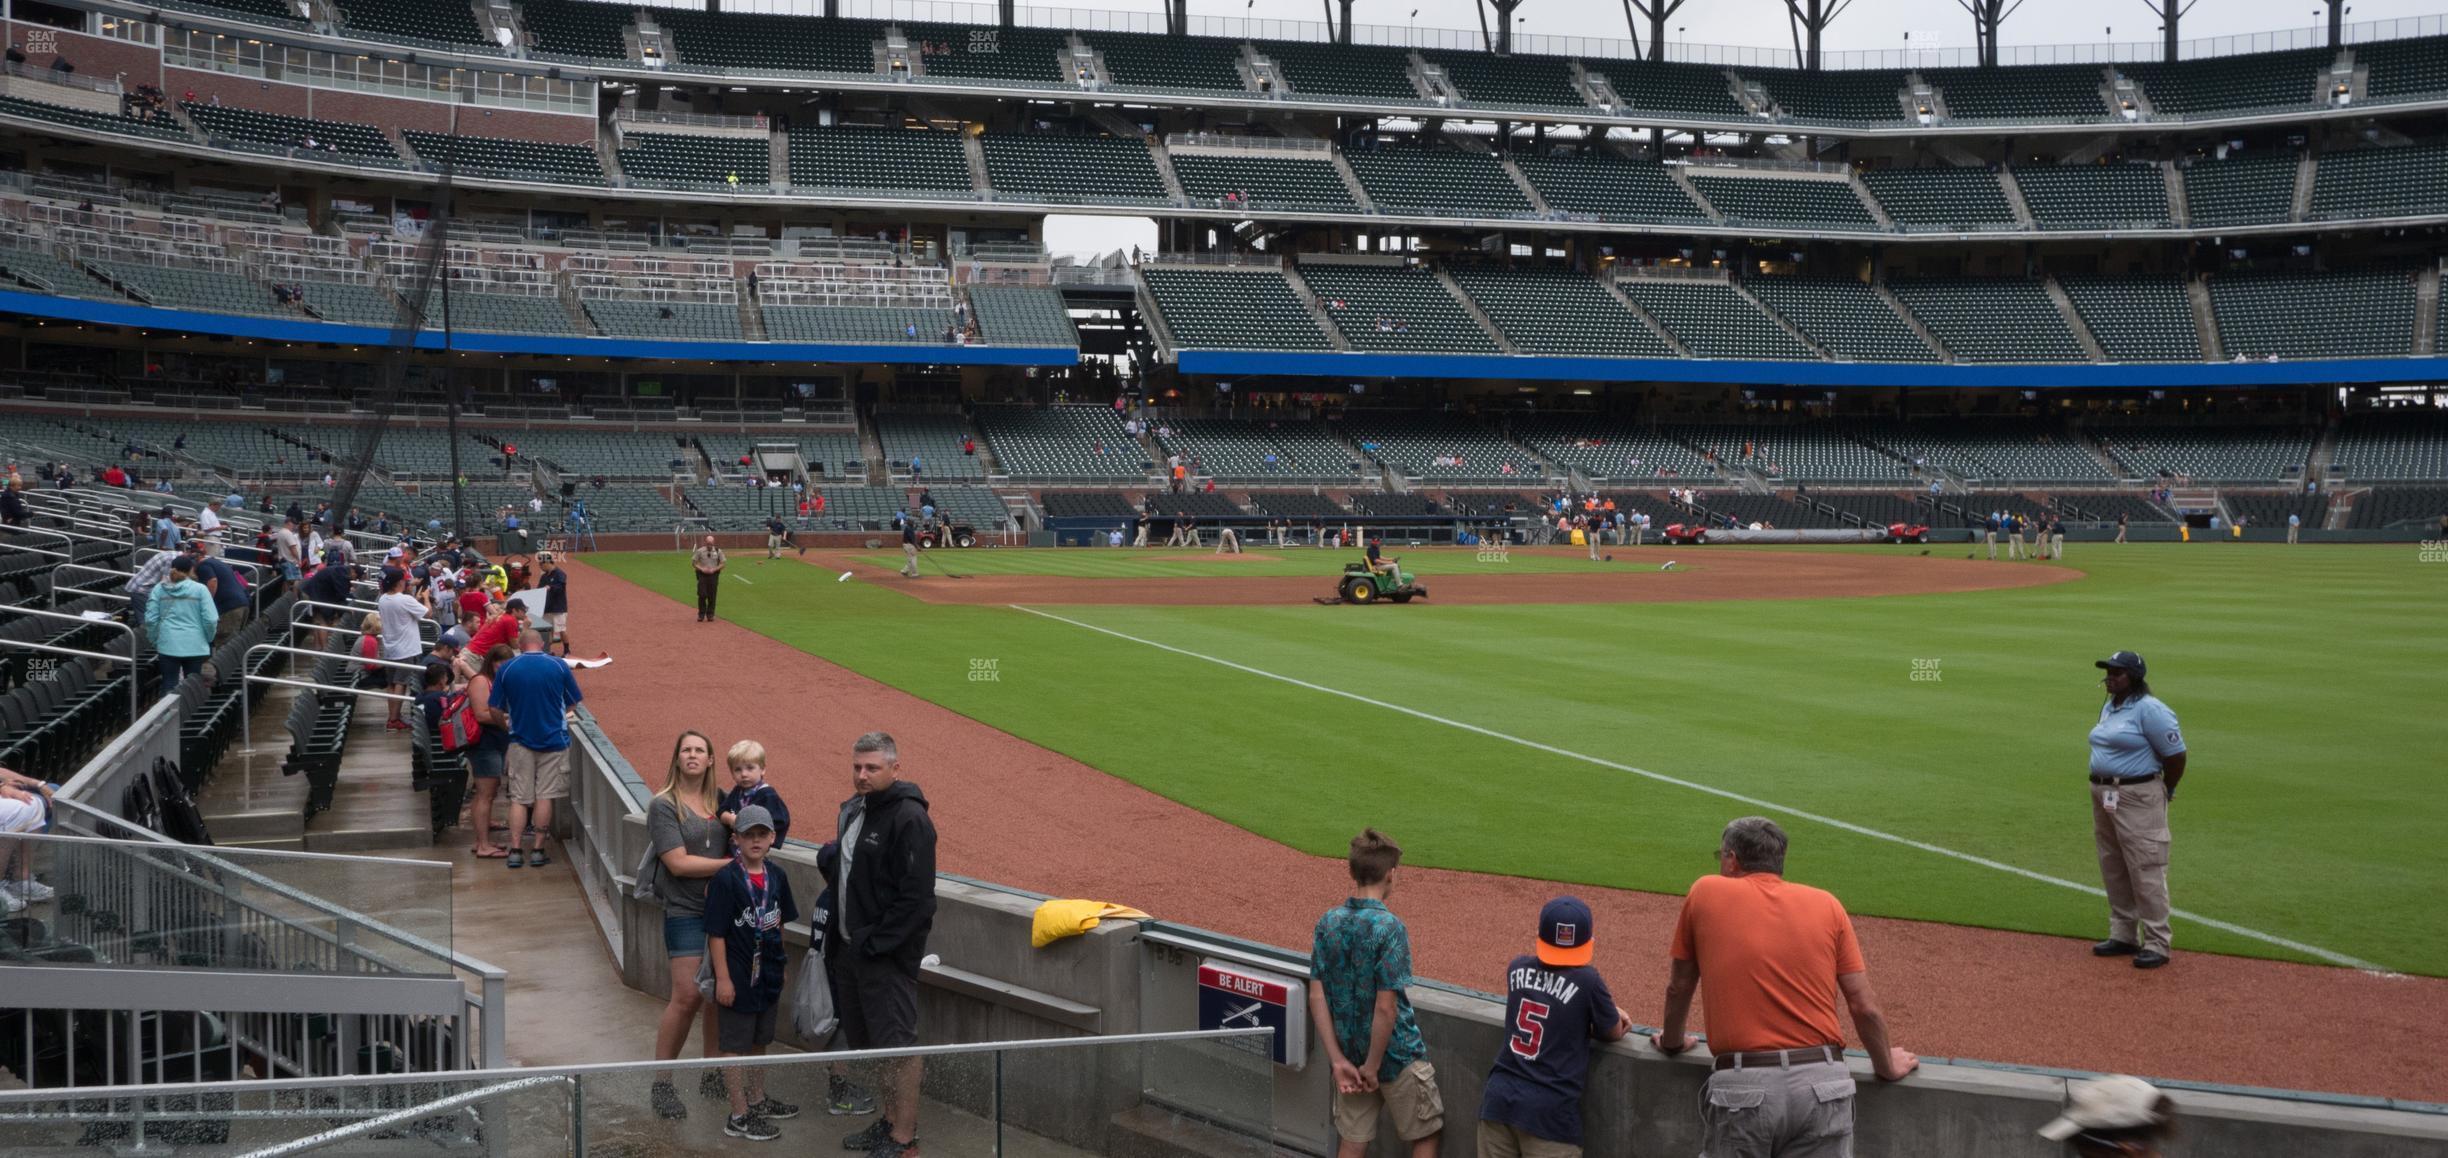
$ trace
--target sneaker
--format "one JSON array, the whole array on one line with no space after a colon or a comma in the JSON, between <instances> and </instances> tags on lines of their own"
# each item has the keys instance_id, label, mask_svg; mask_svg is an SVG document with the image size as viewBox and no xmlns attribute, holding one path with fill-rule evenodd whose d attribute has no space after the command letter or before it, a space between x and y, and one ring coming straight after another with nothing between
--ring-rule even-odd
<instances>
[{"instance_id":1,"label":"sneaker","mask_svg":"<svg viewBox=\"0 0 2448 1158\"><path fill-rule=\"evenodd\" d=\"M794 1104L783 1102L768 1095L748 1109L750 1114L770 1121L788 1120L801 1114L801 1108Z\"/></svg>"},{"instance_id":2,"label":"sneaker","mask_svg":"<svg viewBox=\"0 0 2448 1158\"><path fill-rule=\"evenodd\" d=\"M919 1147L919 1141L915 1136L908 1142L896 1142L888 1136L868 1151L868 1158L901 1158L905 1155L917 1151Z\"/></svg>"},{"instance_id":3,"label":"sneaker","mask_svg":"<svg viewBox=\"0 0 2448 1158\"><path fill-rule=\"evenodd\" d=\"M27 903L19 898L13 890L5 889L0 889L0 916L13 916L27 907Z\"/></svg>"},{"instance_id":4,"label":"sneaker","mask_svg":"<svg viewBox=\"0 0 2448 1158\"><path fill-rule=\"evenodd\" d=\"M404 719L388 719L385 725L386 731L402 731L409 730L410 726Z\"/></svg>"},{"instance_id":5,"label":"sneaker","mask_svg":"<svg viewBox=\"0 0 2448 1158\"><path fill-rule=\"evenodd\" d=\"M858 1152L870 1151L878 1145L890 1142L891 1124L888 1119L880 1117L865 1129L846 1136L842 1140L843 1150Z\"/></svg>"},{"instance_id":6,"label":"sneaker","mask_svg":"<svg viewBox=\"0 0 2448 1158\"><path fill-rule=\"evenodd\" d=\"M827 1112L835 1116L861 1116L875 1112L876 1100L872 1092L862 1089L841 1078L828 1077Z\"/></svg>"},{"instance_id":7,"label":"sneaker","mask_svg":"<svg viewBox=\"0 0 2448 1158\"><path fill-rule=\"evenodd\" d=\"M748 1114L728 1116L722 1129L726 1135L757 1141L773 1140L779 1137L778 1129L757 1115L752 1108Z\"/></svg>"},{"instance_id":8,"label":"sneaker","mask_svg":"<svg viewBox=\"0 0 2448 1158\"><path fill-rule=\"evenodd\" d=\"M53 899L56 894L53 888L38 881L27 879L10 883L6 888L20 900L29 904L45 902Z\"/></svg>"},{"instance_id":9,"label":"sneaker","mask_svg":"<svg viewBox=\"0 0 2448 1158\"><path fill-rule=\"evenodd\" d=\"M543 867L551 864L551 859L547 851L542 846L529 853L528 862L529 867Z\"/></svg>"},{"instance_id":10,"label":"sneaker","mask_svg":"<svg viewBox=\"0 0 2448 1158\"><path fill-rule=\"evenodd\" d=\"M526 855L523 850L514 847L509 852L505 862L506 869L520 869L526 864Z\"/></svg>"},{"instance_id":11,"label":"sneaker","mask_svg":"<svg viewBox=\"0 0 2448 1158\"><path fill-rule=\"evenodd\" d=\"M721 1069L706 1069L701 1072L699 1091L701 1096L718 1099L727 1099L728 1095L727 1089Z\"/></svg>"},{"instance_id":12,"label":"sneaker","mask_svg":"<svg viewBox=\"0 0 2448 1158\"><path fill-rule=\"evenodd\" d=\"M652 1084L650 1099L653 1111L658 1117L674 1120L687 1118L688 1110L669 1081L657 1081Z\"/></svg>"}]
</instances>

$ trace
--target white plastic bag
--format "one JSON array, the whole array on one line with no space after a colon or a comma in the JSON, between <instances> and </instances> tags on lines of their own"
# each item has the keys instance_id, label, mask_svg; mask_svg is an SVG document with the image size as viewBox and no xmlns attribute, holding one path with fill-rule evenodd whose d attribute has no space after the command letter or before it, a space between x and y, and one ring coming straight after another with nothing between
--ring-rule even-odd
<instances>
[{"instance_id":1,"label":"white plastic bag","mask_svg":"<svg viewBox=\"0 0 2448 1158\"><path fill-rule=\"evenodd\" d=\"M811 951L803 956L799 969L790 981L783 999L802 1043L818 1048L830 1038L839 1023L830 990L827 967L821 952Z\"/></svg>"}]
</instances>

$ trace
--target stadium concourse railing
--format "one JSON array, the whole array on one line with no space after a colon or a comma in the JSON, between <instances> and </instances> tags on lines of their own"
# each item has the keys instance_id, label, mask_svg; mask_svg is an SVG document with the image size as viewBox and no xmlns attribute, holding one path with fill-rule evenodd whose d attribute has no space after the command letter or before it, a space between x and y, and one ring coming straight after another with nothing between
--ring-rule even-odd
<instances>
[{"instance_id":1,"label":"stadium concourse railing","mask_svg":"<svg viewBox=\"0 0 2448 1158\"><path fill-rule=\"evenodd\" d=\"M345 1147L348 1153L480 1153L490 1158L539 1158L617 1153L720 1153L728 1147L718 1113L670 1123L649 1112L651 1084L661 1075L693 1087L703 1072L735 1067L759 1072L769 1096L812 1108L825 1097L828 1068L838 1062L868 1076L903 1057L923 1061L929 1152L971 1155L1190 1153L1217 1158L1270 1158L1272 1148L1144 1096L1100 1097L1099 1079L1121 1073L1198 1072L1207 1083L1207 1099L1239 1119L1264 1119L1272 1091L1252 1045L1266 1030L1242 1029L1002 1041L825 1054L485 1069L446 1074L359 1075L319 1080L179 1081L73 1091L34 1089L0 1091L0 1132L15 1153L110 1141L121 1155L203 1147L203 1152L247 1158L282 1158ZM99 1106L121 1105L155 1129L149 1140L96 1132ZM830 1150L833 1134L821 1116L783 1127L787 1139L813 1126ZM361 1140L390 1142L388 1146L348 1146ZM1146 1140L1133 1149L1124 1135Z\"/></svg>"},{"instance_id":2,"label":"stadium concourse railing","mask_svg":"<svg viewBox=\"0 0 2448 1158\"><path fill-rule=\"evenodd\" d=\"M950 874L938 875L937 912L922 976L925 1036L989 1049L997 1039L1174 1032L1201 1029L1201 968L1214 967L1275 980L1297 994L1309 970L1303 954L1169 922L1113 921L1040 949L1031 947L1031 924L1042 895ZM1051 1137L1071 1138L1116 1104L1150 1106L1205 1122L1225 1138L1253 1139L1275 1153L1330 1154L1330 1082L1312 1037L1302 1067L1250 1056L1139 1056L1066 1091ZM1892 1158L2052 1158L2063 1151L2035 1134L2061 1108L2072 1071L1934 1058L1904 1084L1872 1083L1866 1059L1857 1056L1860 1151ZM2190 1151L2232 1158L2294 1158L2303 1154L2448 1155L2448 1107L2285 1091L2239 1089L2176 1081L2162 1084L2181 1093ZM583 707L573 728L572 793L563 836L597 921L628 985L651 995L666 992L659 906L633 897L634 873L649 851L642 814L650 789ZM1696 1103L1709 1066L1705 1057L1666 1058L1648 1047L1645 1031L1599 1049L1590 1081L1587 1152L1597 1154L1693 1153L1699 1149ZM1477 1106L1484 1073L1508 1037L1501 996L1430 982L1411 990L1447 1106ZM814 874L814 846L795 838L773 854L794 874ZM1231 1082L1255 1061L1268 1073L1269 1098L1247 1099ZM1471 1153L1470 1131L1448 1130L1445 1154ZM804 946L804 927L786 933Z\"/></svg>"}]
</instances>

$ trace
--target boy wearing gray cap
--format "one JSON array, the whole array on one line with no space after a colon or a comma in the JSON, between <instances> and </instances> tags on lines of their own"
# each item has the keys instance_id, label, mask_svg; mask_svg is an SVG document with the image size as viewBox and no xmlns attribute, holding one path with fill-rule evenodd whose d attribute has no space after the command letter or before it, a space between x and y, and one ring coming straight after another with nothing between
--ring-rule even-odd
<instances>
[{"instance_id":1,"label":"boy wearing gray cap","mask_svg":"<svg viewBox=\"0 0 2448 1158\"><path fill-rule=\"evenodd\" d=\"M784 979L785 957L782 926L800 918L786 873L767 857L776 840L774 819L764 806L741 807L734 822L734 859L710 880L705 899L706 956L715 982L718 1057L761 1056L775 1037ZM797 1116L799 1107L766 1096L763 1068L736 1067L724 1071L732 1111L723 1128L726 1135L760 1141L779 1137L772 1122Z\"/></svg>"}]
</instances>

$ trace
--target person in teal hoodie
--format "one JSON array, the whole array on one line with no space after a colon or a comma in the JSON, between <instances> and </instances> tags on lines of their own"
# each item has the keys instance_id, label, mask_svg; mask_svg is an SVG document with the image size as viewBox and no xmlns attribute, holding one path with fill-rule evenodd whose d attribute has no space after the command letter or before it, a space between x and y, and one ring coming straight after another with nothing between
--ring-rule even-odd
<instances>
[{"instance_id":1,"label":"person in teal hoodie","mask_svg":"<svg viewBox=\"0 0 2448 1158\"><path fill-rule=\"evenodd\" d=\"M162 676L161 694L170 696L187 677L200 672L210 654L219 616L211 592L193 577L194 558L182 555L172 562L169 577L154 589L145 606L145 630L158 655Z\"/></svg>"}]
</instances>

